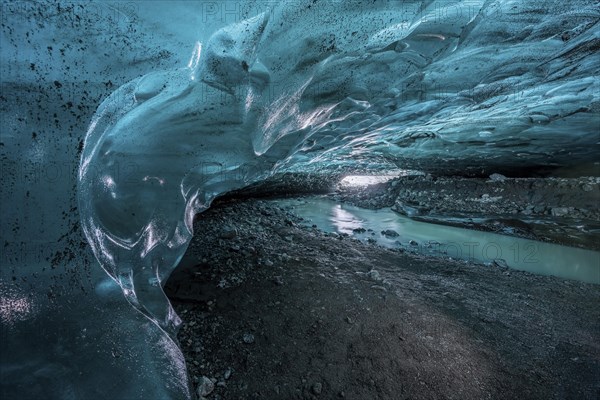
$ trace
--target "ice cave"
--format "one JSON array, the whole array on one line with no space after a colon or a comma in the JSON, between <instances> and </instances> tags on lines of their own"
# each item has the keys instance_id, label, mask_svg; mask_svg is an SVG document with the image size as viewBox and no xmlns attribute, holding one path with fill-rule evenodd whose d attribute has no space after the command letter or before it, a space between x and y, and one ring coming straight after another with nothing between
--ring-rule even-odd
<instances>
[{"instance_id":1,"label":"ice cave","mask_svg":"<svg viewBox=\"0 0 600 400\"><path fill-rule=\"evenodd\" d=\"M596 399L600 398L600 3L596 0L178 0L3 0L0 5L1 156L0 399L175 399Z\"/></svg>"}]
</instances>

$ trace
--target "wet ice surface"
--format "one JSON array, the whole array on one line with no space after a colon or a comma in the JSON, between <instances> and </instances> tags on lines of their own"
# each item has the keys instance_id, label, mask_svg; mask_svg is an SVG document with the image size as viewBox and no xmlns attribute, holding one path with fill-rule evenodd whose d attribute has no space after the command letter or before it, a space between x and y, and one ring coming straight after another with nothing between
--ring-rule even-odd
<instances>
[{"instance_id":1,"label":"wet ice surface","mask_svg":"<svg viewBox=\"0 0 600 400\"><path fill-rule=\"evenodd\" d=\"M387 208L374 210L339 203L323 197L277 200L279 205L291 210L301 217L306 219L307 224L314 224L324 231L351 235L362 240L371 240L382 246L393 248L403 248L408 251L427 255L447 257L503 266L538 274L549 275L592 283L600 284L600 252L484 232L414 221Z\"/></svg>"}]
</instances>

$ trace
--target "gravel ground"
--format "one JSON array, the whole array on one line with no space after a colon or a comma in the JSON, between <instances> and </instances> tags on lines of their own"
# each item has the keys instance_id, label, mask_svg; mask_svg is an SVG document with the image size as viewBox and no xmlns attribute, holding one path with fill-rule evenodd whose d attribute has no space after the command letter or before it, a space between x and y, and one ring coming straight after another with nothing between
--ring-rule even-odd
<instances>
[{"instance_id":1,"label":"gravel ground","mask_svg":"<svg viewBox=\"0 0 600 400\"><path fill-rule=\"evenodd\" d=\"M197 391L208 399L567 399L598 399L600 394L600 288L594 285L511 270L404 253L335 234L325 234L266 200L224 201L200 215L194 223L195 237L179 267L171 276L164 289L184 322L178 336Z\"/></svg>"}]
</instances>

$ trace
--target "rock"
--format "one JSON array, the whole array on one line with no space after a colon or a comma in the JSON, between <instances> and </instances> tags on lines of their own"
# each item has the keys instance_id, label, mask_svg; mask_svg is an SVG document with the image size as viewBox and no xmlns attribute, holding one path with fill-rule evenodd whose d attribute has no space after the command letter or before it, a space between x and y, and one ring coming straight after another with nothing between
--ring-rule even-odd
<instances>
[{"instance_id":1,"label":"rock","mask_svg":"<svg viewBox=\"0 0 600 400\"><path fill-rule=\"evenodd\" d=\"M228 226L224 226L219 235L220 238L225 239L231 239L235 238L238 234L237 229L234 227Z\"/></svg>"},{"instance_id":2,"label":"rock","mask_svg":"<svg viewBox=\"0 0 600 400\"><path fill-rule=\"evenodd\" d=\"M274 276L276 277L272 278L272 283L273 281L276 285L280 286L284 285L284 282L282 277L280 276Z\"/></svg>"},{"instance_id":3,"label":"rock","mask_svg":"<svg viewBox=\"0 0 600 400\"><path fill-rule=\"evenodd\" d=\"M373 269L367 273L367 276L371 279L375 281L377 281L381 280L381 277L378 271Z\"/></svg>"},{"instance_id":4,"label":"rock","mask_svg":"<svg viewBox=\"0 0 600 400\"><path fill-rule=\"evenodd\" d=\"M551 215L557 217L562 217L567 215L572 211L572 207L553 207L551 210Z\"/></svg>"},{"instance_id":5,"label":"rock","mask_svg":"<svg viewBox=\"0 0 600 400\"><path fill-rule=\"evenodd\" d=\"M312 392L316 395L318 395L322 393L322 384L318 382L312 386Z\"/></svg>"},{"instance_id":6,"label":"rock","mask_svg":"<svg viewBox=\"0 0 600 400\"><path fill-rule=\"evenodd\" d=\"M493 261L493 265L500 268L509 268L507 262L503 259L494 259Z\"/></svg>"},{"instance_id":7,"label":"rock","mask_svg":"<svg viewBox=\"0 0 600 400\"><path fill-rule=\"evenodd\" d=\"M249 333L245 333L242 338L244 343L249 344L251 344L255 342L255 338L253 334Z\"/></svg>"},{"instance_id":8,"label":"rock","mask_svg":"<svg viewBox=\"0 0 600 400\"><path fill-rule=\"evenodd\" d=\"M396 231L389 229L382 231L381 234L387 237L398 237L399 235Z\"/></svg>"},{"instance_id":9,"label":"rock","mask_svg":"<svg viewBox=\"0 0 600 400\"><path fill-rule=\"evenodd\" d=\"M360 227L358 228L353 229L353 232L356 233L363 233L367 231L364 228Z\"/></svg>"},{"instance_id":10,"label":"rock","mask_svg":"<svg viewBox=\"0 0 600 400\"><path fill-rule=\"evenodd\" d=\"M410 239L409 244L413 246L418 246L418 242L414 241L416 240L411 240Z\"/></svg>"},{"instance_id":11,"label":"rock","mask_svg":"<svg viewBox=\"0 0 600 400\"><path fill-rule=\"evenodd\" d=\"M542 213L546 210L545 206L539 205L533 207L533 212L537 214Z\"/></svg>"},{"instance_id":12,"label":"rock","mask_svg":"<svg viewBox=\"0 0 600 400\"><path fill-rule=\"evenodd\" d=\"M504 182L507 178L507 177L501 174L495 173L493 175L492 173L489 177L492 182Z\"/></svg>"},{"instance_id":13,"label":"rock","mask_svg":"<svg viewBox=\"0 0 600 400\"><path fill-rule=\"evenodd\" d=\"M530 205L520 212L524 215L531 215L534 211L534 206Z\"/></svg>"},{"instance_id":14,"label":"rock","mask_svg":"<svg viewBox=\"0 0 600 400\"><path fill-rule=\"evenodd\" d=\"M198 384L197 389L197 393L200 398L207 396L211 393L212 393L215 387L215 385L213 381L209 378L205 376L202 376Z\"/></svg>"},{"instance_id":15,"label":"rock","mask_svg":"<svg viewBox=\"0 0 600 400\"><path fill-rule=\"evenodd\" d=\"M225 380L227 380L231 377L232 371L232 370L233 369L229 368L224 372L223 376Z\"/></svg>"},{"instance_id":16,"label":"rock","mask_svg":"<svg viewBox=\"0 0 600 400\"><path fill-rule=\"evenodd\" d=\"M418 216L419 215L424 214L429 211L429 208L413 204L408 204L398 199L395 204L392 206L392 210L408 217Z\"/></svg>"}]
</instances>

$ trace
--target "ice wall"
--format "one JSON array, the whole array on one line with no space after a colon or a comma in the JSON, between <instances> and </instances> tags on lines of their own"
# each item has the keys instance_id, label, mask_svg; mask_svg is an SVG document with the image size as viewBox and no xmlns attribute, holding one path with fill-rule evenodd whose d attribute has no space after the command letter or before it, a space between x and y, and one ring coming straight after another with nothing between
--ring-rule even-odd
<instances>
[{"instance_id":1,"label":"ice wall","mask_svg":"<svg viewBox=\"0 0 600 400\"><path fill-rule=\"evenodd\" d=\"M9 398L190 398L181 352L170 338L178 322L159 286L184 252L191 235L191 218L218 194L253 183L275 172L355 168L362 169L417 168L436 173L491 173L546 167L564 167L597 162L599 9L592 1L301 1L276 2L89 2L75 3L33 2L5 3L2 10L2 212L3 266L1 274L2 326L2 394Z\"/></svg>"},{"instance_id":2,"label":"ice wall","mask_svg":"<svg viewBox=\"0 0 600 400\"><path fill-rule=\"evenodd\" d=\"M199 4L180 3L175 6L168 2L12 1L0 4L0 107L1 111L0 148L0 239L0 399L158 399L191 397L183 359L178 348L160 328L129 305L121 291L99 266L81 229L77 200L77 173L86 130L100 102L121 85L149 71L176 68L186 63L197 41L207 39L211 31L229 22L203 11ZM123 173L128 174L132 164L118 166ZM181 24L164 24L165 17Z\"/></svg>"}]
</instances>

